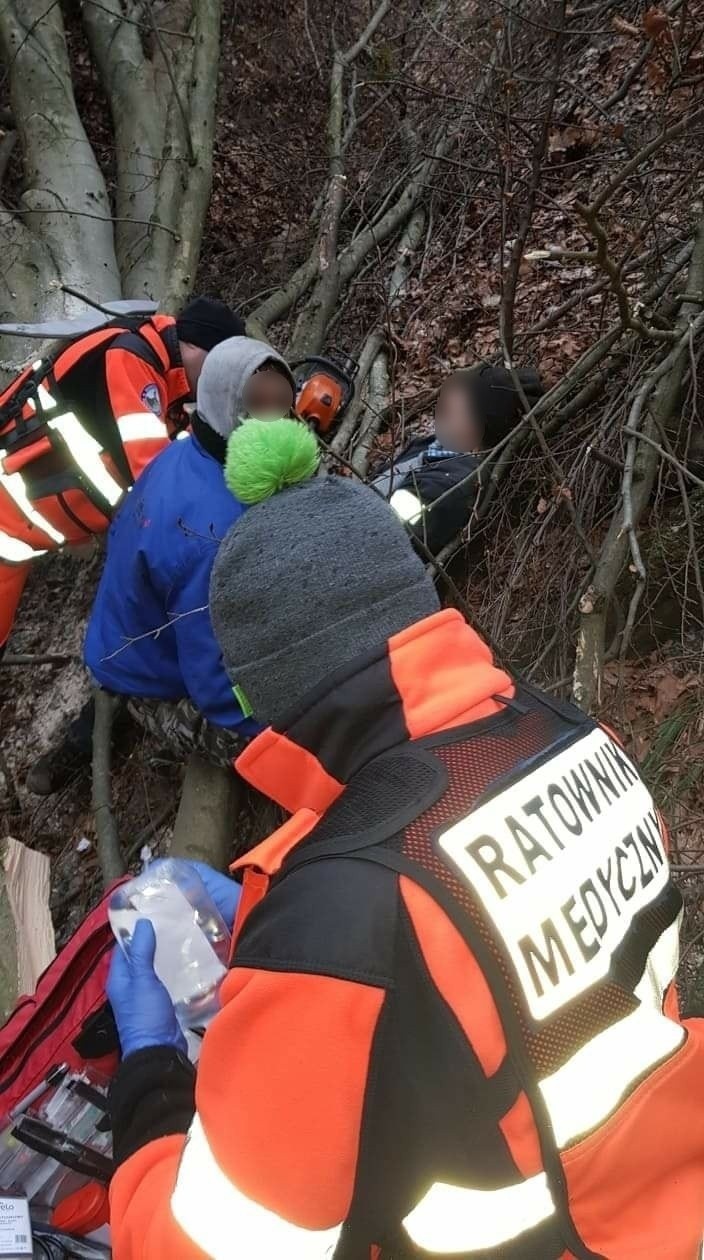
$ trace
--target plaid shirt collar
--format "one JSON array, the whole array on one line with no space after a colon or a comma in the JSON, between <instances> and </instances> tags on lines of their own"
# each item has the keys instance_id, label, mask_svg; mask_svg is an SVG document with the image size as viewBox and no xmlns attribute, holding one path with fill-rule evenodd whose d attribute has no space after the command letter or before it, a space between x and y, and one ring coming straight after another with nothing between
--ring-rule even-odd
<instances>
[{"instance_id":1,"label":"plaid shirt collar","mask_svg":"<svg viewBox=\"0 0 704 1260\"><path fill-rule=\"evenodd\" d=\"M436 437L429 445L426 450L426 455L431 458L435 459L456 456L459 452L445 448Z\"/></svg>"}]
</instances>

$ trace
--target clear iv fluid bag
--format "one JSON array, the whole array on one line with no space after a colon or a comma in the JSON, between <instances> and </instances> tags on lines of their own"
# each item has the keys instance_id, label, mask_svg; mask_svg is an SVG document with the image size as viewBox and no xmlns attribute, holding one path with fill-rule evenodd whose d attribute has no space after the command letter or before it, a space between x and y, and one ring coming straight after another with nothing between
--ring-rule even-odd
<instances>
[{"instance_id":1,"label":"clear iv fluid bag","mask_svg":"<svg viewBox=\"0 0 704 1260\"><path fill-rule=\"evenodd\" d=\"M128 956L135 925L140 918L150 919L156 935L155 972L166 988L173 1002L177 1018L184 1029L205 1027L219 1009L218 990L227 969L230 951L230 933L197 872L188 862L169 858L151 863L142 874L118 888L110 901L108 913L113 932L120 947Z\"/></svg>"}]
</instances>

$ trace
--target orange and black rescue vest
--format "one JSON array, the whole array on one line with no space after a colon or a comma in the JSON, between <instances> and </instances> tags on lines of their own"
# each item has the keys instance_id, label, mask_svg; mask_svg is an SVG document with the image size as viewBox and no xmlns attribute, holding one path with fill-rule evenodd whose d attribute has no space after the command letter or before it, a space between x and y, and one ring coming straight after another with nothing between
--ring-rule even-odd
<instances>
[{"instance_id":1,"label":"orange and black rescue vest","mask_svg":"<svg viewBox=\"0 0 704 1260\"><path fill-rule=\"evenodd\" d=\"M704 1129L700 1099L704 1057L702 1021L680 1022L674 990L681 900L669 876L663 826L638 772L614 738L581 712L505 677L457 612L443 612L413 627L330 681L283 730L264 732L237 761L241 774L295 812L287 825L242 861L246 874L231 972L223 985L223 1009L205 1036L196 1083L196 1111L187 1139L165 1138L142 1147L123 1164L114 1186L116 1260L167 1254L225 1260L250 1236L249 1255L362 1259L376 1246L393 1258L448 1255L483 1260L697 1260L704 1229ZM135 1148L138 1064L131 1069L130 1116L116 1115L116 1144Z\"/></svg>"},{"instance_id":2,"label":"orange and black rescue vest","mask_svg":"<svg viewBox=\"0 0 704 1260\"><path fill-rule=\"evenodd\" d=\"M6 640L27 573L26 564L49 550L87 541L94 534L104 532L123 493L176 432L170 411L189 397L189 385L181 362L175 319L159 315L147 319L121 317L78 339L52 356L28 366L0 396L0 646Z\"/></svg>"}]
</instances>

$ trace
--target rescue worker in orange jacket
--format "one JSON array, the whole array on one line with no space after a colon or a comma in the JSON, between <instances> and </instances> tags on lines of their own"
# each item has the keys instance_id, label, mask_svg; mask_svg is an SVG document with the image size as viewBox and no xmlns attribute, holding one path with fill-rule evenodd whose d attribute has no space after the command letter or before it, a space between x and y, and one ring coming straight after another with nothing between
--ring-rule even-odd
<instances>
[{"instance_id":1,"label":"rescue worker in orange jacket","mask_svg":"<svg viewBox=\"0 0 704 1260\"><path fill-rule=\"evenodd\" d=\"M125 1055L111 1096L117 1170L111 1189L114 1260L305 1260L440 1256L498 1260L698 1260L704 1228L704 1025L679 1019L675 987L680 897L669 876L664 827L640 776L616 739L585 714L509 677L457 611L440 611L432 585L395 517L372 491L345 479L316 477L252 507L227 534L212 573L211 615L232 681L268 727L237 760L238 772L292 815L282 828L245 858L232 967L221 988L222 1009L206 1032L196 1073L185 1059L171 1003L153 972L154 932L142 923L140 950L113 963L109 991ZM250 421L232 441L241 467ZM269 460L270 489L287 481Z\"/></svg>"},{"instance_id":2,"label":"rescue worker in orange jacket","mask_svg":"<svg viewBox=\"0 0 704 1260\"><path fill-rule=\"evenodd\" d=\"M178 317L157 315L139 319L119 318L73 342L52 359L31 365L0 395L0 655L7 642L32 560L48 551L83 542L108 528L112 513L127 488L184 423L183 404L195 398L195 388L207 351L221 341L244 332L243 320L224 303L205 297L190 301Z\"/></svg>"}]
</instances>

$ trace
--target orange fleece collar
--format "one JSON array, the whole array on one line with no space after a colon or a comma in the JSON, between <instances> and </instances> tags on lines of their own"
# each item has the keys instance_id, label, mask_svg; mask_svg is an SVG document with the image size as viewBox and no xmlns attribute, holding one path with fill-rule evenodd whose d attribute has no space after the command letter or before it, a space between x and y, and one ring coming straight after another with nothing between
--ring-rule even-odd
<instances>
[{"instance_id":1,"label":"orange fleece collar","mask_svg":"<svg viewBox=\"0 0 704 1260\"><path fill-rule=\"evenodd\" d=\"M284 733L268 728L249 745L236 761L237 772L248 782L291 813L304 809L321 816L341 793L352 774L335 772L338 766L355 770L393 745L493 715L502 707L492 698L499 695L511 698L515 689L509 676L494 665L490 649L456 610L444 610L411 626L391 639L375 659L353 662L306 697L306 707L292 719Z\"/></svg>"}]
</instances>

